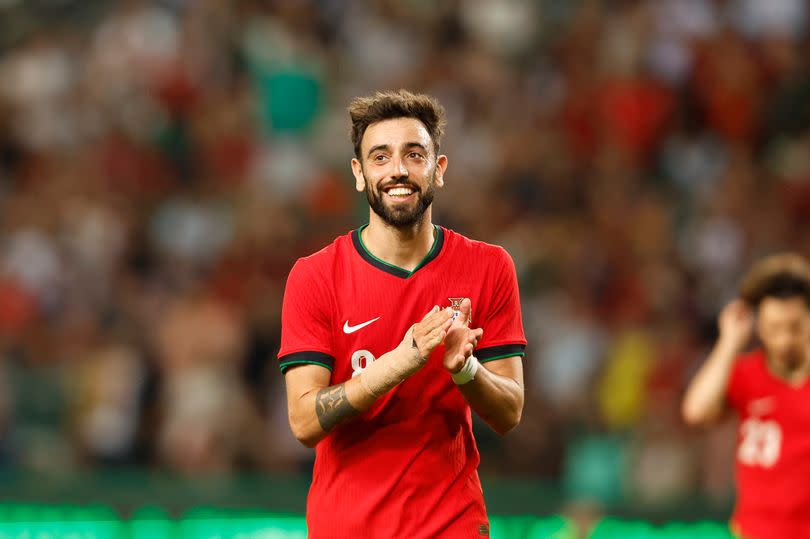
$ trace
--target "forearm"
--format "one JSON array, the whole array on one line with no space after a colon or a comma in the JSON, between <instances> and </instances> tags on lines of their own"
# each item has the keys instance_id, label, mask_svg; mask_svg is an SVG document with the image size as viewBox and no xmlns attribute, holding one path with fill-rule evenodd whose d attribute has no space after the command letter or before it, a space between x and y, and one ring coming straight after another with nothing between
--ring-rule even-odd
<instances>
[{"instance_id":1,"label":"forearm","mask_svg":"<svg viewBox=\"0 0 810 539\"><path fill-rule=\"evenodd\" d=\"M522 384L518 380L495 373L481 365L478 369L473 380L463 385L458 386L472 409L495 431L500 434L505 434L519 423L522 413L524 401L524 392Z\"/></svg>"},{"instance_id":2,"label":"forearm","mask_svg":"<svg viewBox=\"0 0 810 539\"><path fill-rule=\"evenodd\" d=\"M732 343L719 340L709 356L697 373L687 389L682 406L682 414L685 421L690 424L704 424L718 419L723 413L726 394L730 376L735 359L739 352L739 348Z\"/></svg>"},{"instance_id":3,"label":"forearm","mask_svg":"<svg viewBox=\"0 0 810 539\"><path fill-rule=\"evenodd\" d=\"M311 389L298 397L294 403L290 403L290 423L296 438L308 447L313 447L335 427L353 417L369 409L377 398L367 392L357 376L340 384L324 387Z\"/></svg>"},{"instance_id":4,"label":"forearm","mask_svg":"<svg viewBox=\"0 0 810 539\"><path fill-rule=\"evenodd\" d=\"M339 384L323 387L311 387L289 402L290 425L295 435L305 446L313 447L331 431L340 424L369 409L377 399L410 376L424 363L424 359L418 357L418 350L414 351L399 347L383 355L371 364L358 376Z\"/></svg>"}]
</instances>

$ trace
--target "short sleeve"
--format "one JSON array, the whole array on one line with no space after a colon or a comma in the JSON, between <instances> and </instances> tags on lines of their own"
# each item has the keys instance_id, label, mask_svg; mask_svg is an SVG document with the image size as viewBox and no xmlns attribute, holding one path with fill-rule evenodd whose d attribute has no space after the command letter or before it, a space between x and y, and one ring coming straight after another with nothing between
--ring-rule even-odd
<instances>
[{"instance_id":1,"label":"short sleeve","mask_svg":"<svg viewBox=\"0 0 810 539\"><path fill-rule=\"evenodd\" d=\"M746 403L748 399L747 394L744 374L743 370L744 362L738 358L733 365L727 388L726 399L731 407L741 413L743 412Z\"/></svg>"},{"instance_id":2,"label":"short sleeve","mask_svg":"<svg viewBox=\"0 0 810 539\"><path fill-rule=\"evenodd\" d=\"M479 313L480 319L476 320L475 306L473 306L473 324L484 329L484 333L475 353L481 363L512 356L524 356L526 343L522 320L518 283L514 264L508 253L503 248L496 248L496 260L493 266L492 275L488 276L490 284L489 290L491 295L486 312Z\"/></svg>"},{"instance_id":3,"label":"short sleeve","mask_svg":"<svg viewBox=\"0 0 810 539\"><path fill-rule=\"evenodd\" d=\"M282 315L281 345L278 356L282 373L286 372L291 367L302 364L317 364L332 370L334 365L334 357L332 349L332 335L330 321L331 299L323 283L323 279L319 279L311 263L305 259L299 259L288 276L283 299Z\"/></svg>"}]
</instances>

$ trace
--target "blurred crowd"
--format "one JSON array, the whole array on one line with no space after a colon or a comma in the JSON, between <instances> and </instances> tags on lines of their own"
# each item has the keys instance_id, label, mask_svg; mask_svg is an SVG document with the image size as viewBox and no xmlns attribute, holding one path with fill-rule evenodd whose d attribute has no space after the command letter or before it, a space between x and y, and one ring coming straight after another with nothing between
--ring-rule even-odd
<instances>
[{"instance_id":1,"label":"blurred crowd","mask_svg":"<svg viewBox=\"0 0 810 539\"><path fill-rule=\"evenodd\" d=\"M555 481L572 497L664 503L699 493L724 504L731 492L734 423L704 433L684 428L677 412L684 385L715 339L715 316L751 260L780 249L810 250L810 70L809 5L802 0L461 0L443 1L128 0L109 3L92 23L61 20L34 29L0 54L0 467L43 470L141 466L192 473L250 470L279 472L305 470L314 456L288 433L282 378L275 357L285 276L295 260L366 221L366 198L353 192L346 106L351 97L382 88L408 88L435 94L447 108L449 123L442 150L450 157L446 188L437 194L433 220L466 235L506 246L518 268L527 338L527 402L521 426L503 439L478 427L483 473Z\"/></svg>"}]
</instances>

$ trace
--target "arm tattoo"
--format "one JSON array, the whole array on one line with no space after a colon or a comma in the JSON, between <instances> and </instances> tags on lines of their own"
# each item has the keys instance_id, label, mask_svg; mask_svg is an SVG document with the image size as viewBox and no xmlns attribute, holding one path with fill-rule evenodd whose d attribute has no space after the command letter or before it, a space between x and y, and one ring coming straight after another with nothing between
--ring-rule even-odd
<instances>
[{"instance_id":1,"label":"arm tattoo","mask_svg":"<svg viewBox=\"0 0 810 539\"><path fill-rule=\"evenodd\" d=\"M427 359L422 355L422 354L417 345L415 338L413 338L412 341L412 348L416 350L418 352L417 353L422 360L423 361Z\"/></svg>"},{"instance_id":2,"label":"arm tattoo","mask_svg":"<svg viewBox=\"0 0 810 539\"><path fill-rule=\"evenodd\" d=\"M323 430L328 432L334 427L345 419L359 413L349 402L346 396L346 392L343 383L339 385L323 389L316 394L316 411L319 422Z\"/></svg>"}]
</instances>

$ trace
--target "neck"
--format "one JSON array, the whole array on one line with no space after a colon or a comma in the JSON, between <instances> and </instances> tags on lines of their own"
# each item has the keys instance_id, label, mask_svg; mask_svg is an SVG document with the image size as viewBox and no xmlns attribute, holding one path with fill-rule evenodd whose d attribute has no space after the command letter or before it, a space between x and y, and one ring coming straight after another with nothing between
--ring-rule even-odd
<instances>
[{"instance_id":1,"label":"neck","mask_svg":"<svg viewBox=\"0 0 810 539\"><path fill-rule=\"evenodd\" d=\"M363 245L376 257L387 263L412 272L432 249L435 238L434 229L431 219L430 208L428 208L420 221L407 227L396 227L388 224L371 210L369 224L362 232Z\"/></svg>"},{"instance_id":2,"label":"neck","mask_svg":"<svg viewBox=\"0 0 810 539\"><path fill-rule=\"evenodd\" d=\"M810 376L810 350L804 354L801 362L795 365L783 365L769 358L768 365L769 370L776 376L791 385L802 385Z\"/></svg>"}]
</instances>

